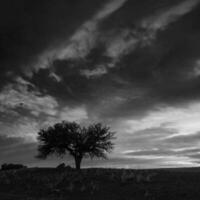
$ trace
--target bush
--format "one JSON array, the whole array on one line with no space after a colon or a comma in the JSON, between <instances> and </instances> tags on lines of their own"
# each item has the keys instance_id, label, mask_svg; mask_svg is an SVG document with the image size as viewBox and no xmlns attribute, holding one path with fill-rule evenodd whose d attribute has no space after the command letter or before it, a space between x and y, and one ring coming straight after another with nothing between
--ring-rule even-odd
<instances>
[{"instance_id":1,"label":"bush","mask_svg":"<svg viewBox=\"0 0 200 200\"><path fill-rule=\"evenodd\" d=\"M10 164L5 163L1 165L1 170L14 170L27 168L27 167L21 164L14 164L10 163Z\"/></svg>"},{"instance_id":2,"label":"bush","mask_svg":"<svg viewBox=\"0 0 200 200\"><path fill-rule=\"evenodd\" d=\"M55 168L60 169L64 169L66 167L65 164L66 163L62 163L60 164Z\"/></svg>"},{"instance_id":3,"label":"bush","mask_svg":"<svg viewBox=\"0 0 200 200\"><path fill-rule=\"evenodd\" d=\"M59 164L56 168L60 170L65 169L69 170L74 169L69 165L65 165L65 163L60 163L62 164Z\"/></svg>"},{"instance_id":4,"label":"bush","mask_svg":"<svg viewBox=\"0 0 200 200\"><path fill-rule=\"evenodd\" d=\"M72 170L73 168L69 165L68 164L65 168L68 170Z\"/></svg>"}]
</instances>

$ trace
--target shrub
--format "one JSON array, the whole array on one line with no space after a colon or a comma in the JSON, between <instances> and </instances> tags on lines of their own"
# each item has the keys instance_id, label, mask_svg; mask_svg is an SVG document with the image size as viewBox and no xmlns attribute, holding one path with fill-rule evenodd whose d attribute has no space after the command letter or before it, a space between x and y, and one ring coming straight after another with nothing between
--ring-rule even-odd
<instances>
[{"instance_id":1,"label":"shrub","mask_svg":"<svg viewBox=\"0 0 200 200\"><path fill-rule=\"evenodd\" d=\"M69 165L68 164L65 168L68 170L72 170L73 168Z\"/></svg>"},{"instance_id":2,"label":"shrub","mask_svg":"<svg viewBox=\"0 0 200 200\"><path fill-rule=\"evenodd\" d=\"M14 164L10 163L10 164L5 163L1 165L1 170L14 170L27 168L27 167L21 164Z\"/></svg>"},{"instance_id":3,"label":"shrub","mask_svg":"<svg viewBox=\"0 0 200 200\"><path fill-rule=\"evenodd\" d=\"M62 163L60 164L55 168L60 169L65 169L66 165L65 167L65 163Z\"/></svg>"}]
</instances>

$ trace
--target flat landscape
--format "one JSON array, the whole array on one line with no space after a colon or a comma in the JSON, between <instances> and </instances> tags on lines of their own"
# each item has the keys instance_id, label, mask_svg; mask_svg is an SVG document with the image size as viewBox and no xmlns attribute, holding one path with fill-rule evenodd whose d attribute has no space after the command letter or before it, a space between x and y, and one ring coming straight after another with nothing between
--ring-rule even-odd
<instances>
[{"instance_id":1,"label":"flat landscape","mask_svg":"<svg viewBox=\"0 0 200 200\"><path fill-rule=\"evenodd\" d=\"M200 199L200 168L153 169L149 170L112 169L99 168L87 169L83 169L78 172L76 170L68 168L59 169L53 168L30 168L26 169L1 171L0 172L0 200L13 200L17 199L22 200L91 200L144 200L186 200Z\"/></svg>"}]
</instances>

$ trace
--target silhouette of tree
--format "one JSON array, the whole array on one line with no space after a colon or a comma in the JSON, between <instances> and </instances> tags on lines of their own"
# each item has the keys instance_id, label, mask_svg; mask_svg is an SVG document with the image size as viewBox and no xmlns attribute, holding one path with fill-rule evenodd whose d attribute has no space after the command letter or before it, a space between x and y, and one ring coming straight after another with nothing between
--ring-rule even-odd
<instances>
[{"instance_id":1,"label":"silhouette of tree","mask_svg":"<svg viewBox=\"0 0 200 200\"><path fill-rule=\"evenodd\" d=\"M53 126L51 126L46 129L42 129L38 132L38 136L39 144L38 149L39 155L38 153L37 158L45 159L48 155L55 154L62 157L64 155L68 152L72 156L74 157L76 168L78 170L80 169L82 158L88 156L91 158L95 157L99 157L106 158L106 153L111 151L114 145L111 140L114 139L114 132L111 132L109 127L104 126L100 123L90 125L87 127L82 127L75 122L68 122L64 121L60 123L57 123Z\"/></svg>"}]
</instances>

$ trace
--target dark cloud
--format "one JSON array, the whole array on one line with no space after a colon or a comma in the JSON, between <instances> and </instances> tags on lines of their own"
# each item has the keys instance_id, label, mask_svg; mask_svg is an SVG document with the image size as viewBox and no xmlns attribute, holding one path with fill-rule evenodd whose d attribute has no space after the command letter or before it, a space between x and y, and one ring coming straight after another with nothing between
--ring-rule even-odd
<instances>
[{"instance_id":1,"label":"dark cloud","mask_svg":"<svg viewBox=\"0 0 200 200\"><path fill-rule=\"evenodd\" d=\"M166 9L179 3L184 2L181 0L159 0L161 1L154 0L150 0L148 1L142 0L138 2L129 0L116 12L102 24L102 29L107 30L105 31L110 30L112 31L114 29L118 30L120 28L130 27L133 28L137 27L138 23L138 21L146 17L150 16L160 10L162 11Z\"/></svg>"},{"instance_id":2,"label":"dark cloud","mask_svg":"<svg viewBox=\"0 0 200 200\"><path fill-rule=\"evenodd\" d=\"M37 86L44 94L48 93L59 98L75 104L83 103L98 106L99 102L104 96L122 96L126 100L116 108L102 114L102 117L109 117L121 115L144 115L147 111L155 108L158 104L165 103L178 103L187 101L198 98L199 77L188 78L194 67L195 63L198 58L199 46L199 27L198 25L199 11L198 7L171 24L164 30L159 30L155 39L148 45L143 46L139 44L131 51L120 59L114 68L107 67L113 60L105 53L107 47L109 38L114 37L118 34L115 30L119 28L122 32L126 29L135 30L138 34L142 33L139 26L140 22L148 16L152 16L160 11L165 12L172 7L178 5L184 1L164 1L158 2L153 0L150 2L142 1L139 3L128 1L118 10L101 23L100 30L100 37L94 47L84 59L60 60L54 60L52 65L55 73L60 77L62 81L58 82L51 77L52 69L41 69L33 75L33 78L29 80ZM8 2L3 6L5 15L7 9L12 9L14 14L2 21L2 54L3 60L2 71L12 71L25 64L31 64L30 60L49 47L69 37L82 23L91 18L98 8L96 4L103 5L100 1L79 3L70 1L62 1L58 4L52 1L38 3L34 2L22 1L19 3ZM81 70L91 70L100 65L104 65L107 69L106 73L99 78L95 79L88 79L81 74ZM7 73L7 78L2 78L3 81L12 78L12 74ZM138 95L138 87L142 94ZM133 97L136 90L137 98ZM11 35L8 39L4 39L4 35L7 37ZM135 37L133 34L128 37ZM111 31L111 36L107 33ZM136 12L132 12L133 8ZM124 23L124 27L120 26Z\"/></svg>"},{"instance_id":3,"label":"dark cloud","mask_svg":"<svg viewBox=\"0 0 200 200\"><path fill-rule=\"evenodd\" d=\"M20 73L19 68L29 67L29 66L43 50L67 39L82 23L93 15L97 9L103 5L104 1L95 0L97 1L86 0L84 1L74 0L68 0L66 1L62 0L58 2L54 0L46 1L47 0L42 1L22 0L16 2L10 0L6 1L1 1L0 30L0 45L1 75L4 76L6 72Z\"/></svg>"},{"instance_id":4,"label":"dark cloud","mask_svg":"<svg viewBox=\"0 0 200 200\"><path fill-rule=\"evenodd\" d=\"M148 46L142 47L138 47L132 52L123 57L118 65L118 69L113 72L119 75L122 80L127 81L133 88L138 87L142 90L146 91L146 94L140 96L141 98L130 100L119 109L121 113L131 112L131 110L137 114L137 110L142 113L144 111L150 110L161 104L180 106L191 101L198 100L199 98L199 92L200 81L199 76L195 74L194 69L200 56L199 53L199 31L200 31L198 22L200 7L197 7L196 9L187 14L168 26L166 30L159 31L155 40Z\"/></svg>"},{"instance_id":5,"label":"dark cloud","mask_svg":"<svg viewBox=\"0 0 200 200\"><path fill-rule=\"evenodd\" d=\"M34 75L32 82L53 95L69 101L80 103L90 104L91 107L100 105L99 99L104 99L104 96L121 96L126 100L122 103L117 108L108 110L102 114L102 118L122 115L127 116L133 115L133 112L137 116L144 116L148 110L154 109L159 105L163 104L174 105L181 105L194 100L199 99L199 94L198 89L200 85L199 77L193 74L196 63L199 57L199 27L198 22L200 6L181 17L171 24L170 24L163 30L158 30L156 38L151 41L149 45L142 45L138 44L134 49L122 57L113 69L108 67L112 60L105 52L107 47L108 41L104 39L111 36L106 35L106 31L110 29L114 30L115 28L109 24L109 19L119 27L121 25L116 15L123 16L122 20L131 15L128 8L135 8L129 0L128 2L101 24L106 26L100 30L103 40L100 39L96 47L92 49L90 53L83 59L73 60L56 60L53 64L56 73L60 76L63 81L56 83L49 76L49 69L41 70ZM178 5L179 1L175 2L163 1L148 10L144 2L136 6L142 7L139 10L144 6L147 10L142 11L143 15L133 17L139 24L141 17L142 19L151 14L153 8L155 12L160 8L163 12L171 6ZM89 79L80 73L83 69L91 70L100 65L105 65L107 72L98 78ZM139 31L137 27L132 27L130 22L126 28ZM112 33L114 37L117 33ZM140 91L138 96L138 90Z\"/></svg>"}]
</instances>

